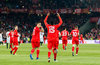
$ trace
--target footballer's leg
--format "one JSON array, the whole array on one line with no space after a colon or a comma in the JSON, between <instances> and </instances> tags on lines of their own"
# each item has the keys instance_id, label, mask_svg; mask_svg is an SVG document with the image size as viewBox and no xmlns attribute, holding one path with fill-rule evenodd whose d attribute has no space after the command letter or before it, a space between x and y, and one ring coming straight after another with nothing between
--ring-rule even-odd
<instances>
[{"instance_id":1,"label":"footballer's leg","mask_svg":"<svg viewBox=\"0 0 100 65\"><path fill-rule=\"evenodd\" d=\"M6 43L6 46L8 50L8 43Z\"/></svg>"},{"instance_id":2,"label":"footballer's leg","mask_svg":"<svg viewBox=\"0 0 100 65\"><path fill-rule=\"evenodd\" d=\"M79 44L79 41L77 41L76 44L76 57L78 55L79 47L78 48Z\"/></svg>"},{"instance_id":3,"label":"footballer's leg","mask_svg":"<svg viewBox=\"0 0 100 65\"><path fill-rule=\"evenodd\" d=\"M32 55L34 52L36 48L34 44L36 43L31 42L32 46L32 49L30 55L30 59L33 60L33 56Z\"/></svg>"},{"instance_id":4,"label":"footballer's leg","mask_svg":"<svg viewBox=\"0 0 100 65\"><path fill-rule=\"evenodd\" d=\"M16 53L18 49L18 45L15 46L15 50L13 54L14 56L15 54Z\"/></svg>"},{"instance_id":5,"label":"footballer's leg","mask_svg":"<svg viewBox=\"0 0 100 65\"><path fill-rule=\"evenodd\" d=\"M75 44L75 40L72 40L72 56L74 56L74 52Z\"/></svg>"},{"instance_id":6,"label":"footballer's leg","mask_svg":"<svg viewBox=\"0 0 100 65\"><path fill-rule=\"evenodd\" d=\"M52 49L54 50L54 61L56 61L57 53L57 49L56 48Z\"/></svg>"},{"instance_id":7,"label":"footballer's leg","mask_svg":"<svg viewBox=\"0 0 100 65\"><path fill-rule=\"evenodd\" d=\"M50 62L50 59L52 47L53 46L51 42L49 40L48 42L48 62Z\"/></svg>"},{"instance_id":8,"label":"footballer's leg","mask_svg":"<svg viewBox=\"0 0 100 65\"><path fill-rule=\"evenodd\" d=\"M62 41L63 46L63 50L65 50L65 46L64 43L65 43L63 39Z\"/></svg>"},{"instance_id":9,"label":"footballer's leg","mask_svg":"<svg viewBox=\"0 0 100 65\"><path fill-rule=\"evenodd\" d=\"M65 42L65 51L67 47L67 39Z\"/></svg>"},{"instance_id":10,"label":"footballer's leg","mask_svg":"<svg viewBox=\"0 0 100 65\"><path fill-rule=\"evenodd\" d=\"M57 44L56 42L53 42L53 46L54 56L54 62L56 62L57 53L57 49L56 49L58 45Z\"/></svg>"},{"instance_id":11,"label":"footballer's leg","mask_svg":"<svg viewBox=\"0 0 100 65\"><path fill-rule=\"evenodd\" d=\"M36 53L37 53L37 59L36 57L37 60L41 58L39 58L39 53L40 51L38 46Z\"/></svg>"}]
</instances>

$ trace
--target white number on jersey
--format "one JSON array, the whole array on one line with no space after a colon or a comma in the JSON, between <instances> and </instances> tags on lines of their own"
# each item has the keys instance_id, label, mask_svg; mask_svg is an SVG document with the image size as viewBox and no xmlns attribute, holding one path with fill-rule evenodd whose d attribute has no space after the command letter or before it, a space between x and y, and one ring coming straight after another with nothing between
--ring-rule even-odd
<instances>
[{"instance_id":1,"label":"white number on jersey","mask_svg":"<svg viewBox=\"0 0 100 65\"><path fill-rule=\"evenodd\" d=\"M63 36L67 36L67 32L63 32L62 35Z\"/></svg>"},{"instance_id":2,"label":"white number on jersey","mask_svg":"<svg viewBox=\"0 0 100 65\"><path fill-rule=\"evenodd\" d=\"M53 26L49 26L49 33L55 33L55 27Z\"/></svg>"},{"instance_id":3,"label":"white number on jersey","mask_svg":"<svg viewBox=\"0 0 100 65\"><path fill-rule=\"evenodd\" d=\"M73 36L76 37L77 36L77 32L73 32Z\"/></svg>"}]
</instances>

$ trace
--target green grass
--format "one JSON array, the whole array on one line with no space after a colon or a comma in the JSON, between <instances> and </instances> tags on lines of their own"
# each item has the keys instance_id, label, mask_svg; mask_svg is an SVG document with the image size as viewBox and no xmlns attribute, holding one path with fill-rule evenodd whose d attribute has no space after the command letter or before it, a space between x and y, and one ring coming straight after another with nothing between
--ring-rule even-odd
<instances>
[{"instance_id":1,"label":"green grass","mask_svg":"<svg viewBox=\"0 0 100 65\"><path fill-rule=\"evenodd\" d=\"M34 59L36 58L36 52L33 54L34 60L30 60L29 56L32 46L31 48L31 44L21 44L17 52L17 55L12 55L9 53L10 49L6 49L6 46L0 46L0 65L100 65L100 44L80 44L79 47L79 55L77 56L72 57L71 54L72 56L71 51L71 46L73 45L69 44L68 43L68 47L66 51L63 51L62 49L62 45L59 45L58 54L57 58L58 62L53 62L53 52L51 56L51 61L50 63L46 62L48 61L48 54L47 56L48 52L47 45L43 45L43 47L40 47L40 59L38 60Z\"/></svg>"}]
</instances>

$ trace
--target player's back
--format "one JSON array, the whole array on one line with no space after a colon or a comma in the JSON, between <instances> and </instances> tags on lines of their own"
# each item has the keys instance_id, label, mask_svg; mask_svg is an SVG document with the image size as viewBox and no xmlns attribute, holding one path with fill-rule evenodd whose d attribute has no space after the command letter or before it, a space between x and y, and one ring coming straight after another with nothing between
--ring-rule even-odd
<instances>
[{"instance_id":1,"label":"player's back","mask_svg":"<svg viewBox=\"0 0 100 65\"><path fill-rule=\"evenodd\" d=\"M76 38L79 39L79 30L77 29L75 29L71 31L71 34L74 39Z\"/></svg>"},{"instance_id":2,"label":"player's back","mask_svg":"<svg viewBox=\"0 0 100 65\"><path fill-rule=\"evenodd\" d=\"M67 37L69 34L69 32L65 30L64 29L61 33L62 39L67 39Z\"/></svg>"},{"instance_id":3,"label":"player's back","mask_svg":"<svg viewBox=\"0 0 100 65\"><path fill-rule=\"evenodd\" d=\"M58 26L56 25L48 25L47 27L48 33L48 37L47 35L48 40L56 40L57 36L57 30Z\"/></svg>"}]
</instances>

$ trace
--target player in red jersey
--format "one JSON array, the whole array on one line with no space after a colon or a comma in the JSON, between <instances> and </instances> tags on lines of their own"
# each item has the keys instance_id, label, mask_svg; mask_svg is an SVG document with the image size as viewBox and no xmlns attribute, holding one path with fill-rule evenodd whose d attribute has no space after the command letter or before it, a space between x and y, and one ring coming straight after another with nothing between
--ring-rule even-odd
<instances>
[{"instance_id":1,"label":"player in red jersey","mask_svg":"<svg viewBox=\"0 0 100 65\"><path fill-rule=\"evenodd\" d=\"M79 42L79 31L77 26L75 26L75 29L71 31L72 39L72 46L73 44L72 49L72 56L74 56L74 49L76 43L76 57L78 54L79 46L78 48Z\"/></svg>"},{"instance_id":2,"label":"player in red jersey","mask_svg":"<svg viewBox=\"0 0 100 65\"><path fill-rule=\"evenodd\" d=\"M15 26L14 34L13 41L14 48L12 48L11 52L10 50L11 55L14 50L13 56L14 54L15 56L15 54L18 49L18 34L17 29L18 31L18 26Z\"/></svg>"},{"instance_id":3,"label":"player in red jersey","mask_svg":"<svg viewBox=\"0 0 100 65\"><path fill-rule=\"evenodd\" d=\"M49 17L50 13L48 13L44 21L46 28L47 26L48 35L47 33L48 45L48 62L50 62L51 51L53 47L54 53L54 61L56 61L57 51L56 47L57 49L56 41L57 43L57 34L58 36L57 31L58 27L60 27L62 23L62 20L59 14L57 12L57 15L59 19L60 23L56 25L51 24L53 25L51 25L47 23L48 15ZM53 24L53 21L52 22Z\"/></svg>"},{"instance_id":4,"label":"player in red jersey","mask_svg":"<svg viewBox=\"0 0 100 65\"><path fill-rule=\"evenodd\" d=\"M32 34L31 45L32 43L32 48L30 56L31 60L33 60L32 54L33 54L36 48L37 48L37 53L36 51L37 55L37 58L35 59L39 59L39 53L40 49L39 51L40 43L40 31L43 32L44 32L43 26L42 28L40 21L39 23L38 21L36 28L35 26Z\"/></svg>"},{"instance_id":5,"label":"player in red jersey","mask_svg":"<svg viewBox=\"0 0 100 65\"><path fill-rule=\"evenodd\" d=\"M67 36L69 36L69 33L66 29L65 27L65 31L64 29L61 33L62 38L63 50L66 50L68 39L67 41Z\"/></svg>"},{"instance_id":6,"label":"player in red jersey","mask_svg":"<svg viewBox=\"0 0 100 65\"><path fill-rule=\"evenodd\" d=\"M8 34L10 37L10 48L12 49L14 47L12 47L14 34L13 30L11 29L10 33Z\"/></svg>"},{"instance_id":7,"label":"player in red jersey","mask_svg":"<svg viewBox=\"0 0 100 65\"><path fill-rule=\"evenodd\" d=\"M81 41L83 45L84 44L83 35L81 33L80 38Z\"/></svg>"}]
</instances>

